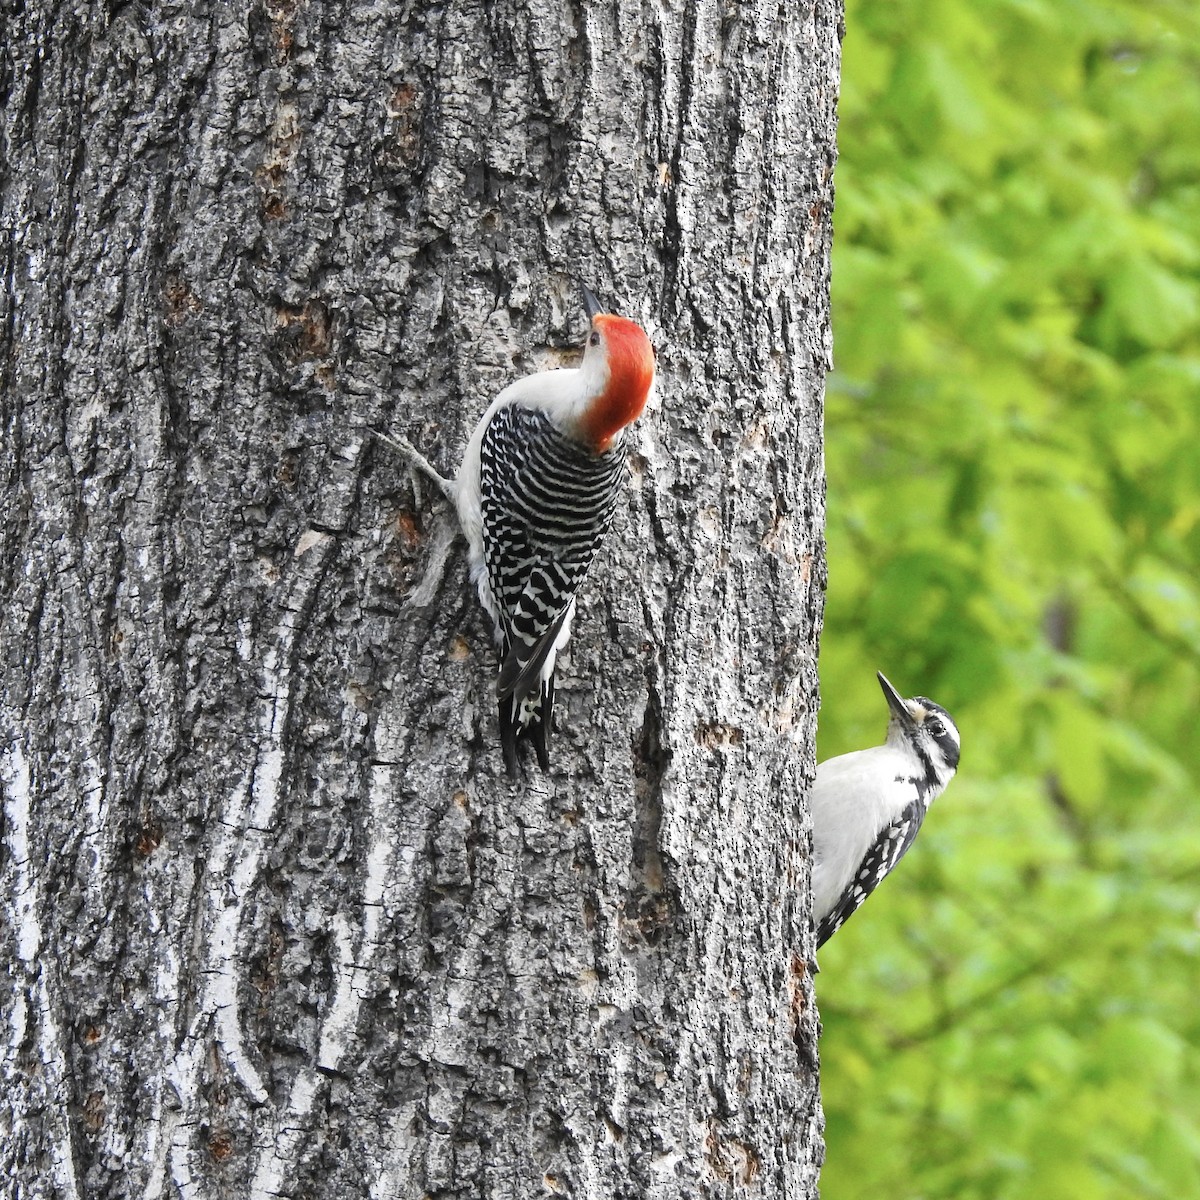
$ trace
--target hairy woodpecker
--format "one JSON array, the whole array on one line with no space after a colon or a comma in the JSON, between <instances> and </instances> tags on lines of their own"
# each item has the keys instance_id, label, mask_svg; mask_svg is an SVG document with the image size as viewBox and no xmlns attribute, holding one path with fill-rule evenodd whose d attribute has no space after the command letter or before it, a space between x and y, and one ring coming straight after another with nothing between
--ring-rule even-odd
<instances>
[{"instance_id":1,"label":"hairy woodpecker","mask_svg":"<svg viewBox=\"0 0 1200 1200\"><path fill-rule=\"evenodd\" d=\"M930 804L942 793L958 767L960 747L960 733L947 711L923 696L904 700L881 672L877 674L891 713L885 744L829 759L817 767L812 799L813 839L812 891L818 949L851 917L912 846Z\"/></svg>"},{"instance_id":2,"label":"hairy woodpecker","mask_svg":"<svg viewBox=\"0 0 1200 1200\"><path fill-rule=\"evenodd\" d=\"M655 355L646 333L632 320L604 312L591 290L582 288L590 330L579 368L547 370L515 381L497 395L473 431L455 479L446 480L406 441L384 438L437 483L455 505L468 546L472 580L492 621L501 659L497 690L502 748L509 775L518 774L517 742L530 739L542 770L548 770L547 736L552 718L555 656L568 642L577 593L611 521L628 473L622 430L642 414L655 380Z\"/></svg>"}]
</instances>

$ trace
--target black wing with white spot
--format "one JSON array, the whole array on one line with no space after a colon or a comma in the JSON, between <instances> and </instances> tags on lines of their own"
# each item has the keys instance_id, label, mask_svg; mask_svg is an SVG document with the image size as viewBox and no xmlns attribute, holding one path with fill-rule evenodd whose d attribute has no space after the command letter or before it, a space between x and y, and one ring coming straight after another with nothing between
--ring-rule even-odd
<instances>
[{"instance_id":1,"label":"black wing with white spot","mask_svg":"<svg viewBox=\"0 0 1200 1200\"><path fill-rule=\"evenodd\" d=\"M855 913L865 900L895 867L913 843L924 819L928 807L920 800L914 800L903 811L898 819L884 828L864 857L852 881L832 909L820 923L816 932L818 949Z\"/></svg>"}]
</instances>

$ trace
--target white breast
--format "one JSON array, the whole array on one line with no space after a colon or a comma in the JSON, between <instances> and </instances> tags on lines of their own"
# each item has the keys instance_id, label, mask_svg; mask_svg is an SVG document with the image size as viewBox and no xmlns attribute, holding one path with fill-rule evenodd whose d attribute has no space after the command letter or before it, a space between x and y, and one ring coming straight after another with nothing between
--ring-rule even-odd
<instances>
[{"instance_id":1,"label":"white breast","mask_svg":"<svg viewBox=\"0 0 1200 1200\"><path fill-rule=\"evenodd\" d=\"M819 923L835 906L847 881L852 877L882 828L893 820L915 795L912 785L896 781L914 774L914 762L909 756L889 744L828 759L817 767L811 802L813 825L813 863L812 876L814 919Z\"/></svg>"}]
</instances>

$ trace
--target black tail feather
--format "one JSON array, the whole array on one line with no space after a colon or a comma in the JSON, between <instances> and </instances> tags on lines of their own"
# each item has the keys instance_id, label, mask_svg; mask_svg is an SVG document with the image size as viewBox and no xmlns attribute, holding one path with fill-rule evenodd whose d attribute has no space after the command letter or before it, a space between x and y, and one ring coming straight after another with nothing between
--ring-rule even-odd
<instances>
[{"instance_id":1,"label":"black tail feather","mask_svg":"<svg viewBox=\"0 0 1200 1200\"><path fill-rule=\"evenodd\" d=\"M549 762L547 744L548 735L551 727L554 693L554 681L552 676L541 687L541 702L525 733L533 743L540 768L546 774L549 770Z\"/></svg>"},{"instance_id":2,"label":"black tail feather","mask_svg":"<svg viewBox=\"0 0 1200 1200\"><path fill-rule=\"evenodd\" d=\"M519 735L519 727L514 719L513 710L516 706L511 697L500 699L498 703L501 745L508 775L512 779L517 779L519 775L517 751L517 742Z\"/></svg>"},{"instance_id":3,"label":"black tail feather","mask_svg":"<svg viewBox=\"0 0 1200 1200\"><path fill-rule=\"evenodd\" d=\"M549 772L548 739L552 718L554 694L554 682L552 678L540 684L540 695L526 697L525 703L533 701L535 706L528 722L522 726L519 714L524 703L515 696L500 698L498 706L501 744L508 774L513 780L519 777L518 743L526 739L532 743L539 766L543 772Z\"/></svg>"},{"instance_id":4,"label":"black tail feather","mask_svg":"<svg viewBox=\"0 0 1200 1200\"><path fill-rule=\"evenodd\" d=\"M497 683L497 696L533 696L541 685L540 676L548 656L554 651L563 625L571 611L568 605L542 635L529 656L525 658L520 657L509 640L505 639L504 652L500 674Z\"/></svg>"}]
</instances>

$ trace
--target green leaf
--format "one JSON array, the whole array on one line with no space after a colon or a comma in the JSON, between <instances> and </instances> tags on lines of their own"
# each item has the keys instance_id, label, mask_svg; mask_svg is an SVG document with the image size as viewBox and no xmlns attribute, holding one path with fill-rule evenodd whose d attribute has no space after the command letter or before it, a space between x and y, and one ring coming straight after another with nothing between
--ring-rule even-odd
<instances>
[{"instance_id":1,"label":"green leaf","mask_svg":"<svg viewBox=\"0 0 1200 1200\"><path fill-rule=\"evenodd\" d=\"M824 1200L902 1197L1036 1200L1200 1197L1200 1073L1191 1062L1200 1039L1200 875L1200 720L1200 6L1189 0L982 0L847 0L832 311L838 376L829 381L826 438L829 586L822 649L821 755L879 742L885 721L873 670L948 706L963 730L962 766L899 869L821 953L822 1089L829 1127Z\"/></svg>"}]
</instances>

